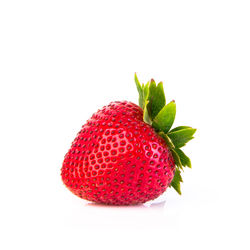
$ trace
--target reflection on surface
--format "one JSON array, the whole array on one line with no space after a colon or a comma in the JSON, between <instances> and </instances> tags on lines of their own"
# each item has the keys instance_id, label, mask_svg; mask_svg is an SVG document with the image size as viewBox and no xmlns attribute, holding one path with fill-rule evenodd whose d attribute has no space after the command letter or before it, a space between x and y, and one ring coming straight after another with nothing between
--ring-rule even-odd
<instances>
[{"instance_id":1,"label":"reflection on surface","mask_svg":"<svg viewBox=\"0 0 250 250\"><path fill-rule=\"evenodd\" d=\"M154 225L158 225L162 224L164 220L164 216L166 208L166 200L160 201L155 200L149 203L142 204L138 205L122 206L117 206L98 204L89 202L84 205L81 209L80 216L79 212L77 217L74 222L80 226L86 225L91 226L111 226L118 227L122 226L129 227L132 225L136 227L143 227L149 224Z\"/></svg>"},{"instance_id":2,"label":"reflection on surface","mask_svg":"<svg viewBox=\"0 0 250 250\"><path fill-rule=\"evenodd\" d=\"M163 201L146 203L144 204L135 205L125 206L108 205L93 203L91 202L86 204L85 206L93 207L97 207L109 209L115 209L113 208L122 209L164 209L166 201L165 200Z\"/></svg>"},{"instance_id":3,"label":"reflection on surface","mask_svg":"<svg viewBox=\"0 0 250 250\"><path fill-rule=\"evenodd\" d=\"M174 212L177 210L173 206L171 200L164 195L152 201L139 205L121 206L107 205L94 203L82 200L76 200L76 206L74 212L66 215L65 221L68 225L80 227L94 227L111 226L116 228L125 227L132 227L146 228L150 225L159 227L160 226L165 226L167 217L172 217L172 211Z\"/></svg>"}]
</instances>

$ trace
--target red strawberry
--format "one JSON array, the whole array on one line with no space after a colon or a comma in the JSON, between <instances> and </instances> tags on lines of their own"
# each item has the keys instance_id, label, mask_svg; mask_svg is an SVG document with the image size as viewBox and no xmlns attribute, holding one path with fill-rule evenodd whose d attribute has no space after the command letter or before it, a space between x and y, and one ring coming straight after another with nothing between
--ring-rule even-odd
<instances>
[{"instance_id":1,"label":"red strawberry","mask_svg":"<svg viewBox=\"0 0 250 250\"><path fill-rule=\"evenodd\" d=\"M165 96L161 82L157 86L154 81L141 86L135 74L135 79L139 95L139 101L140 107L130 102L113 102L96 112L87 122L82 128L73 142L71 148L65 156L61 173L63 182L73 193L82 198L100 203L120 205L125 205L143 203L156 198L164 192L168 186L174 187L179 194L181 180L180 170L184 166L191 167L191 163L188 157L179 148L185 145L186 142L193 138L195 130L189 127L178 127L169 132L175 117L175 105L174 100L165 106Z\"/></svg>"}]
</instances>

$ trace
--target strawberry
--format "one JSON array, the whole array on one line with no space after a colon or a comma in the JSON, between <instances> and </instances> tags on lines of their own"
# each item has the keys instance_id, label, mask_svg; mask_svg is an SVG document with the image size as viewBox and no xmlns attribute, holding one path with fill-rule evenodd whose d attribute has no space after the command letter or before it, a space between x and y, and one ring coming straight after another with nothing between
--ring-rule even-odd
<instances>
[{"instance_id":1,"label":"strawberry","mask_svg":"<svg viewBox=\"0 0 250 250\"><path fill-rule=\"evenodd\" d=\"M182 182L181 171L185 167L191 167L191 163L189 159L180 148L192 139L196 130L190 127L182 126L170 130L175 119L176 105L173 100L165 106L165 96L162 81L157 86L153 79L146 84L140 84L135 73L135 80L139 96L139 106L133 103L125 101L121 102L113 102L99 110L90 118L77 135L64 159L63 165L61 171L62 180L69 190L81 198L99 203L118 205L126 205L142 203L155 199L165 191L168 187L172 187L181 195L180 182Z\"/></svg>"}]
</instances>

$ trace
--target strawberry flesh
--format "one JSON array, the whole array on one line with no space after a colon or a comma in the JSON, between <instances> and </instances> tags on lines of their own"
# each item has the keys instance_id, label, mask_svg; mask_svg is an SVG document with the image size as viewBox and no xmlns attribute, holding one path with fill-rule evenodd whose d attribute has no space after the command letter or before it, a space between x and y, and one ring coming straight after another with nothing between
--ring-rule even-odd
<instances>
[{"instance_id":1,"label":"strawberry flesh","mask_svg":"<svg viewBox=\"0 0 250 250\"><path fill-rule=\"evenodd\" d=\"M82 128L73 142L71 148L65 156L61 172L62 179L67 188L76 195L84 199L100 203L116 205L126 205L143 203L156 198L162 194L171 183L175 172L175 163L172 154L163 138L156 133L153 127L143 121L143 110L135 104L130 102L125 101L123 102L113 102L96 112L87 122Z\"/></svg>"}]
</instances>

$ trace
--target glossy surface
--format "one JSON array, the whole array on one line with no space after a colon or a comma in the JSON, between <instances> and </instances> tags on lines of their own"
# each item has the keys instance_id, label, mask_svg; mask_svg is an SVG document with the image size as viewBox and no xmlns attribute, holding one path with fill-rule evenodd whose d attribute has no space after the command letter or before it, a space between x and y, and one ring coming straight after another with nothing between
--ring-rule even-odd
<instances>
[{"instance_id":1,"label":"glossy surface","mask_svg":"<svg viewBox=\"0 0 250 250\"><path fill-rule=\"evenodd\" d=\"M125 102L114 102L104 107L92 116L82 128L73 142L72 146L66 155L63 163L62 172L62 178L64 183L73 193L82 198L100 203L122 205L142 203L156 198L165 191L170 184L174 175L175 168L173 159L163 139L147 124L143 122L142 109L138 106L132 103L124 101Z\"/></svg>"}]
</instances>

